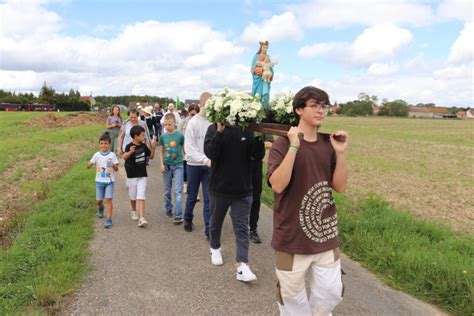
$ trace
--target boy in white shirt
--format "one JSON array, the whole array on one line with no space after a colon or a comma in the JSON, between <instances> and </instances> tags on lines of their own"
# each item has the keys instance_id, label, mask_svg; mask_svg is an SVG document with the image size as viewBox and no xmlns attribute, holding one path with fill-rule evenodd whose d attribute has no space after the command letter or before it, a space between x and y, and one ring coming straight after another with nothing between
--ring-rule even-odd
<instances>
[{"instance_id":1,"label":"boy in white shirt","mask_svg":"<svg viewBox=\"0 0 474 316\"><path fill-rule=\"evenodd\" d=\"M96 183L96 197L98 209L98 218L104 218L104 203L105 205L105 213L106 219L104 225L105 228L112 228L112 218L113 203L112 203L114 188L115 177L114 172L118 170L119 162L114 152L110 152L111 140L109 133L105 132L99 139L99 146L100 150L96 153L93 156L86 166L91 169L92 165L96 165L96 175L95 179Z\"/></svg>"}]
</instances>

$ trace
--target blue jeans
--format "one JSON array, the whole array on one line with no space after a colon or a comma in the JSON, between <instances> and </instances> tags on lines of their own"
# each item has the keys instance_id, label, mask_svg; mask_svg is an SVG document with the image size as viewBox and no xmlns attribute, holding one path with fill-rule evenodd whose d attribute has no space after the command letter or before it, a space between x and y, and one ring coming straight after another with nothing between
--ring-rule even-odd
<instances>
[{"instance_id":1,"label":"blue jeans","mask_svg":"<svg viewBox=\"0 0 474 316\"><path fill-rule=\"evenodd\" d=\"M165 171L163 174L163 179L165 198L165 213L172 213L173 206L172 203L171 190L175 194L175 198L176 208L174 216L175 219L182 219L182 203L183 181L183 164L174 166L165 165Z\"/></svg>"},{"instance_id":2,"label":"blue jeans","mask_svg":"<svg viewBox=\"0 0 474 316\"><path fill-rule=\"evenodd\" d=\"M187 164L187 175L188 179L187 183L187 195L184 218L185 222L192 222L194 216L193 212L197 199L199 189L199 185L202 184L203 197L204 201L203 212L203 217L205 225L205 230L204 232L206 236L209 236L209 224L210 212L209 203L208 182L210 171L209 167L205 166L194 166Z\"/></svg>"},{"instance_id":3,"label":"blue jeans","mask_svg":"<svg viewBox=\"0 0 474 316\"><path fill-rule=\"evenodd\" d=\"M105 199L111 199L113 198L114 186L114 182L107 183L97 182L96 183L96 199L97 201L101 201Z\"/></svg>"}]
</instances>

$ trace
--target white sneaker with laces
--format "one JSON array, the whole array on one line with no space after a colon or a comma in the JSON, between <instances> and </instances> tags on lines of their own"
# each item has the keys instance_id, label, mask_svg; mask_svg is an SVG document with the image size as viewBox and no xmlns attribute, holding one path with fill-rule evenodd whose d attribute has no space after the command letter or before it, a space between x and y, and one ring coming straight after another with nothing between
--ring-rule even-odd
<instances>
[{"instance_id":1,"label":"white sneaker with laces","mask_svg":"<svg viewBox=\"0 0 474 316\"><path fill-rule=\"evenodd\" d=\"M139 220L139 219L137 211L132 210L131 212L131 216L130 214L132 220L136 221Z\"/></svg>"},{"instance_id":2,"label":"white sneaker with laces","mask_svg":"<svg viewBox=\"0 0 474 316\"><path fill-rule=\"evenodd\" d=\"M143 217L139 219L138 226L141 227L145 227L148 223L145 218L144 219Z\"/></svg>"},{"instance_id":3,"label":"white sneaker with laces","mask_svg":"<svg viewBox=\"0 0 474 316\"><path fill-rule=\"evenodd\" d=\"M248 265L248 264L242 262L238 268L237 266L237 270L236 275L237 280L245 282L249 282L257 279L256 275L251 271L249 266Z\"/></svg>"},{"instance_id":4,"label":"white sneaker with laces","mask_svg":"<svg viewBox=\"0 0 474 316\"><path fill-rule=\"evenodd\" d=\"M217 266L218 265L223 265L223 259L221 253L221 249L216 249L210 248L211 256L211 262L212 264Z\"/></svg>"}]
</instances>

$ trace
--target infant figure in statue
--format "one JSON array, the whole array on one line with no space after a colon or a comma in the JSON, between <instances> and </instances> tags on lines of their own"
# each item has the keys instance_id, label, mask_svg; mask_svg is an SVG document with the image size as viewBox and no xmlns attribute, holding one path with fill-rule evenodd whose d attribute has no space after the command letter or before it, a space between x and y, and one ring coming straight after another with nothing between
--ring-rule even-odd
<instances>
[{"instance_id":1,"label":"infant figure in statue","mask_svg":"<svg viewBox=\"0 0 474 316\"><path fill-rule=\"evenodd\" d=\"M270 82L272 78L273 73L272 70L273 67L279 63L277 62L271 62L267 55L264 61L257 61L256 64L257 67L261 67L263 71L262 72L262 79L267 82Z\"/></svg>"}]
</instances>

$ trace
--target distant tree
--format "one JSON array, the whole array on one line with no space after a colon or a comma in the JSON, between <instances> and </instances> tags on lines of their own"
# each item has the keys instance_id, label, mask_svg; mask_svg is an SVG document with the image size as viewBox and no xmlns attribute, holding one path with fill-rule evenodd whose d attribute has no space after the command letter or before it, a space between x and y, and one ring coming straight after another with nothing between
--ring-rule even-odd
<instances>
[{"instance_id":1,"label":"distant tree","mask_svg":"<svg viewBox=\"0 0 474 316\"><path fill-rule=\"evenodd\" d=\"M367 101L353 100L355 101L348 102L344 104L341 104L341 109L338 113L349 116L368 116L373 115L373 102L369 100Z\"/></svg>"},{"instance_id":2,"label":"distant tree","mask_svg":"<svg viewBox=\"0 0 474 316\"><path fill-rule=\"evenodd\" d=\"M370 101L370 99L369 95L363 92L361 92L360 94L359 92L358 99L360 101Z\"/></svg>"},{"instance_id":3,"label":"distant tree","mask_svg":"<svg viewBox=\"0 0 474 316\"><path fill-rule=\"evenodd\" d=\"M53 104L55 94L56 94L55 90L50 86L48 88L46 81L45 81L40 91L39 96L40 102L48 103L49 104Z\"/></svg>"},{"instance_id":4,"label":"distant tree","mask_svg":"<svg viewBox=\"0 0 474 316\"><path fill-rule=\"evenodd\" d=\"M436 104L432 103L419 103L414 106L418 107L436 107Z\"/></svg>"},{"instance_id":5,"label":"distant tree","mask_svg":"<svg viewBox=\"0 0 474 316\"><path fill-rule=\"evenodd\" d=\"M399 100L396 100L384 103L383 107L380 110L378 114L380 116L386 116L403 117L407 117L410 107L408 103L406 101L398 99Z\"/></svg>"}]
</instances>

